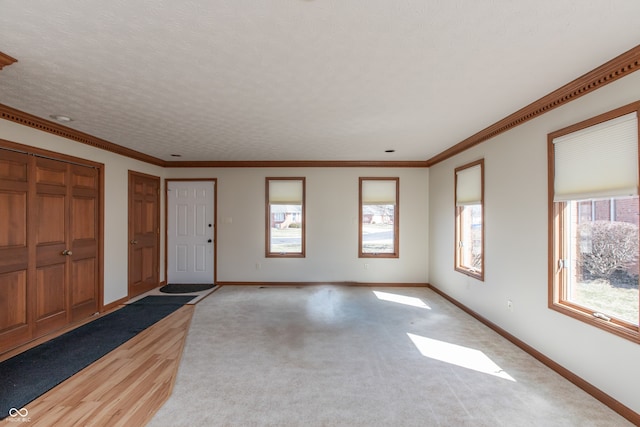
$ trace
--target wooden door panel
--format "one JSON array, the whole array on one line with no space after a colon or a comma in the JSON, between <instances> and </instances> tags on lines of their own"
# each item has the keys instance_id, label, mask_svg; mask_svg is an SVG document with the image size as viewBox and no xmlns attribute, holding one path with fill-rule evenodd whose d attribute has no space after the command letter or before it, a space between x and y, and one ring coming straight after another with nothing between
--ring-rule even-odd
<instances>
[{"instance_id":1,"label":"wooden door panel","mask_svg":"<svg viewBox=\"0 0 640 427\"><path fill-rule=\"evenodd\" d=\"M131 279L140 286L146 283L155 285L156 275L156 264L155 259L156 255L153 247L141 247L133 250L132 266L133 268Z\"/></svg>"},{"instance_id":2,"label":"wooden door panel","mask_svg":"<svg viewBox=\"0 0 640 427\"><path fill-rule=\"evenodd\" d=\"M29 326L29 307L27 287L27 269L3 274L0 274L0 306L3 310L0 310L0 351L5 348L9 348L14 346L18 343L27 341L31 336L31 330Z\"/></svg>"},{"instance_id":3,"label":"wooden door panel","mask_svg":"<svg viewBox=\"0 0 640 427\"><path fill-rule=\"evenodd\" d=\"M36 254L37 268L61 264L62 265L66 264L66 258L63 253L66 249L66 244L63 242L59 244L51 244L38 246L36 249Z\"/></svg>"},{"instance_id":4,"label":"wooden door panel","mask_svg":"<svg viewBox=\"0 0 640 427\"><path fill-rule=\"evenodd\" d=\"M0 158L0 180L4 180L22 182L27 182L28 170L28 156L24 153L2 150L2 158Z\"/></svg>"},{"instance_id":5,"label":"wooden door panel","mask_svg":"<svg viewBox=\"0 0 640 427\"><path fill-rule=\"evenodd\" d=\"M99 202L98 185L99 187L98 171L94 168L77 165L71 165L71 201L70 214L72 219L70 223L69 244L72 253L69 257L70 263L70 307L72 321L92 315L99 310L99 291L98 270L99 248L98 244L99 224L98 208Z\"/></svg>"},{"instance_id":6,"label":"wooden door panel","mask_svg":"<svg viewBox=\"0 0 640 427\"><path fill-rule=\"evenodd\" d=\"M156 189L160 188L156 185L156 180L157 179L153 178L148 181L144 183L143 190L144 195L150 198L151 199L156 199L158 194ZM158 183L159 185L159 180Z\"/></svg>"},{"instance_id":7,"label":"wooden door panel","mask_svg":"<svg viewBox=\"0 0 640 427\"><path fill-rule=\"evenodd\" d=\"M2 150L2 158L0 158L0 250L12 248L19 250L27 246L27 221L28 183L27 170L28 158L26 154L10 152Z\"/></svg>"},{"instance_id":8,"label":"wooden door panel","mask_svg":"<svg viewBox=\"0 0 640 427\"><path fill-rule=\"evenodd\" d=\"M62 187L66 187L67 183L67 174L68 164L66 163L51 159L41 158L36 158L35 179L36 184L47 184Z\"/></svg>"},{"instance_id":9,"label":"wooden door panel","mask_svg":"<svg viewBox=\"0 0 640 427\"><path fill-rule=\"evenodd\" d=\"M72 269L73 271L72 276L81 277L94 277L96 270L95 261L92 257L87 259L75 260L72 263ZM72 284L72 304L77 305L86 302L95 298L95 295L92 288L85 286L80 282L77 281Z\"/></svg>"},{"instance_id":10,"label":"wooden door panel","mask_svg":"<svg viewBox=\"0 0 640 427\"><path fill-rule=\"evenodd\" d=\"M90 281L77 280L83 278L91 278L97 276L97 260L93 257L77 260L74 258L71 264L71 276L76 279L71 281L71 304L72 320L80 319L91 315L97 312L97 302L98 298L96 286Z\"/></svg>"},{"instance_id":11,"label":"wooden door panel","mask_svg":"<svg viewBox=\"0 0 640 427\"><path fill-rule=\"evenodd\" d=\"M65 293L66 270L64 264L56 264L58 265L47 266L38 269L36 273L37 300L36 309L36 317L39 319L45 318L65 310Z\"/></svg>"},{"instance_id":12,"label":"wooden door panel","mask_svg":"<svg viewBox=\"0 0 640 427\"><path fill-rule=\"evenodd\" d=\"M59 328L68 323L67 316L67 296L66 285L67 281L66 272L66 263L57 264L41 267L36 270L36 291L35 324L34 336L39 336L48 332Z\"/></svg>"},{"instance_id":13,"label":"wooden door panel","mask_svg":"<svg viewBox=\"0 0 640 427\"><path fill-rule=\"evenodd\" d=\"M97 236L96 217L97 210L95 198L77 197L73 197L71 204L71 213L73 220L70 225L71 229L72 241L86 239L95 240Z\"/></svg>"},{"instance_id":14,"label":"wooden door panel","mask_svg":"<svg viewBox=\"0 0 640 427\"><path fill-rule=\"evenodd\" d=\"M37 190L38 193L35 198L35 213L34 220L35 238L34 242L36 254L35 265L36 269L47 266L65 264L67 259L62 253L68 248L66 243L67 223L67 204L66 189L63 187L44 186L39 186ZM41 290L36 286L36 292Z\"/></svg>"},{"instance_id":15,"label":"wooden door panel","mask_svg":"<svg viewBox=\"0 0 640 427\"><path fill-rule=\"evenodd\" d=\"M146 247L142 246L141 241L138 242L133 249L132 247L131 267L131 273L130 277L133 282L141 284L145 283L157 285L157 279L156 281L157 271L156 252L154 246Z\"/></svg>"},{"instance_id":16,"label":"wooden door panel","mask_svg":"<svg viewBox=\"0 0 640 427\"><path fill-rule=\"evenodd\" d=\"M0 248L5 247L26 247L27 243L27 226L26 222L27 214L27 196L26 191L18 192L0 190L0 230L4 230L0 235Z\"/></svg>"},{"instance_id":17,"label":"wooden door panel","mask_svg":"<svg viewBox=\"0 0 640 427\"><path fill-rule=\"evenodd\" d=\"M14 346L18 343L28 340L31 336L30 319L28 270L29 266L28 237L28 198L29 194L28 175L29 155L0 149L0 350Z\"/></svg>"},{"instance_id":18,"label":"wooden door panel","mask_svg":"<svg viewBox=\"0 0 640 427\"><path fill-rule=\"evenodd\" d=\"M157 219L156 221L157 214L158 202L157 198L151 198L150 200L140 199L133 201L133 230L135 235L142 238L148 237L155 239L157 227Z\"/></svg>"},{"instance_id":19,"label":"wooden door panel","mask_svg":"<svg viewBox=\"0 0 640 427\"><path fill-rule=\"evenodd\" d=\"M133 196L137 198L132 201L132 210L131 214L132 228L133 235L139 235L143 233L142 227L144 227L143 212L143 205L144 201L139 198L141 193L135 193Z\"/></svg>"},{"instance_id":20,"label":"wooden door panel","mask_svg":"<svg viewBox=\"0 0 640 427\"><path fill-rule=\"evenodd\" d=\"M156 275L155 258L155 252L153 247L144 247L141 251L141 263L142 267L141 270L142 280L145 282L153 281Z\"/></svg>"},{"instance_id":21,"label":"wooden door panel","mask_svg":"<svg viewBox=\"0 0 640 427\"><path fill-rule=\"evenodd\" d=\"M72 262L77 261L88 258L97 259L96 254L98 250L98 244L97 240L87 239L81 240L75 240L70 246L72 254L68 256ZM81 281L89 281L91 277L78 278Z\"/></svg>"},{"instance_id":22,"label":"wooden door panel","mask_svg":"<svg viewBox=\"0 0 640 427\"><path fill-rule=\"evenodd\" d=\"M29 255L27 247L20 247L16 248L11 247L7 248L0 248L0 274L4 274L16 271L28 270L28 257ZM0 306L0 311L5 308L1 305Z\"/></svg>"},{"instance_id":23,"label":"wooden door panel","mask_svg":"<svg viewBox=\"0 0 640 427\"><path fill-rule=\"evenodd\" d=\"M0 190L0 231L0 269L0 273L4 273L27 269L28 252L27 243L27 190L21 192ZM0 304L0 311L6 308Z\"/></svg>"},{"instance_id":24,"label":"wooden door panel","mask_svg":"<svg viewBox=\"0 0 640 427\"><path fill-rule=\"evenodd\" d=\"M4 274L0 274L0 299L3 309L0 313L0 334L16 328L27 326L28 319L27 318L27 273L25 269L21 271L16 271Z\"/></svg>"},{"instance_id":25,"label":"wooden door panel","mask_svg":"<svg viewBox=\"0 0 640 427\"><path fill-rule=\"evenodd\" d=\"M64 326L68 321L68 295L67 288L68 274L67 257L62 253L68 249L67 238L69 218L68 176L69 164L51 159L37 157L34 161L35 179L34 214L31 218L35 232L35 237L33 243L35 247L35 277L34 292L35 304L33 316L34 331L34 337L40 336L46 333Z\"/></svg>"},{"instance_id":26,"label":"wooden door panel","mask_svg":"<svg viewBox=\"0 0 640 427\"><path fill-rule=\"evenodd\" d=\"M72 187L76 190L83 189L98 190L99 184L99 178L97 169L89 167L78 165L72 165Z\"/></svg>"},{"instance_id":27,"label":"wooden door panel","mask_svg":"<svg viewBox=\"0 0 640 427\"><path fill-rule=\"evenodd\" d=\"M70 300L71 319L75 320L90 316L98 311L99 307L98 256L97 240L85 239L83 240L76 240L72 245L72 254L69 258L71 264L70 269Z\"/></svg>"},{"instance_id":28,"label":"wooden door panel","mask_svg":"<svg viewBox=\"0 0 640 427\"><path fill-rule=\"evenodd\" d=\"M66 210L66 196L57 194L39 194L36 196L35 209L35 239L34 243L36 247L36 268L54 264L64 264L66 261L63 251L67 249L66 238L66 229L67 219L65 214Z\"/></svg>"},{"instance_id":29,"label":"wooden door panel","mask_svg":"<svg viewBox=\"0 0 640 427\"><path fill-rule=\"evenodd\" d=\"M150 237L155 239L158 226L156 218L157 218L158 201L157 197L150 197L147 194L148 199L143 202L143 212L144 218L143 223L141 229L141 233L146 235L146 237Z\"/></svg>"},{"instance_id":30,"label":"wooden door panel","mask_svg":"<svg viewBox=\"0 0 640 427\"><path fill-rule=\"evenodd\" d=\"M130 241L129 250L129 296L132 297L141 294L159 285L159 194L160 182L159 178L133 172L129 173L129 237Z\"/></svg>"},{"instance_id":31,"label":"wooden door panel","mask_svg":"<svg viewBox=\"0 0 640 427\"><path fill-rule=\"evenodd\" d=\"M36 245L57 243L64 244L66 239L66 198L64 194L38 194L36 205L36 214L38 218L36 232Z\"/></svg>"},{"instance_id":32,"label":"wooden door panel","mask_svg":"<svg viewBox=\"0 0 640 427\"><path fill-rule=\"evenodd\" d=\"M143 282L142 265L142 249L140 248L133 247L130 249L129 264L129 279L132 284L137 284Z\"/></svg>"}]
</instances>

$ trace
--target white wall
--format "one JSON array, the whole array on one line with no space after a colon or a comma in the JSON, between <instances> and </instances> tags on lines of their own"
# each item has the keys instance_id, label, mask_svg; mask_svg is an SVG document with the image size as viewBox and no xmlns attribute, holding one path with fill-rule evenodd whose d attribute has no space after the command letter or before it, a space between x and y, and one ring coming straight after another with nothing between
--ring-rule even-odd
<instances>
[{"instance_id":1,"label":"white wall","mask_svg":"<svg viewBox=\"0 0 640 427\"><path fill-rule=\"evenodd\" d=\"M165 169L99 149L9 121L0 119L0 138L25 145L36 147L105 164L104 301L105 305L127 296L128 246L128 171L132 170L160 177L162 189L161 230L164 230L164 178L218 178L218 280L248 282L302 281L307 282L330 281L426 283L428 275L428 169L420 168L199 168ZM400 176L400 259L357 259L358 176ZM306 257L302 259L265 258L265 180L267 176L306 176L307 216ZM164 233L161 232L160 276L164 281ZM365 262L370 266L364 270ZM256 263L262 266L256 270Z\"/></svg>"},{"instance_id":2,"label":"white wall","mask_svg":"<svg viewBox=\"0 0 640 427\"><path fill-rule=\"evenodd\" d=\"M167 169L166 178L218 178L217 223L218 281L247 282L335 281L413 283L425 283L427 279L428 205L428 170L422 168L212 168L186 169ZM358 259L358 180L359 176L400 176L400 259ZM306 177L306 258L265 258L265 177L283 177L288 176Z\"/></svg>"},{"instance_id":3,"label":"white wall","mask_svg":"<svg viewBox=\"0 0 640 427\"><path fill-rule=\"evenodd\" d=\"M127 296L128 288L127 266L128 236L128 171L132 170L156 176L161 176L165 173L162 168L99 149L9 121L0 119L0 138L25 145L36 147L105 164L105 201L104 266L104 303L107 304ZM161 276L164 276L164 256L161 255ZM163 234L160 247L164 248Z\"/></svg>"},{"instance_id":4,"label":"white wall","mask_svg":"<svg viewBox=\"0 0 640 427\"><path fill-rule=\"evenodd\" d=\"M548 309L547 250L547 134L554 131L640 99L640 73L635 73L477 146L430 168L430 248L429 282L433 285L570 370L635 411L640 413L640 398L638 394L640 345ZM453 195L454 168L479 158L485 158L485 282L479 282L453 270L454 206ZM507 310L506 299L513 300L513 313Z\"/></svg>"}]
</instances>

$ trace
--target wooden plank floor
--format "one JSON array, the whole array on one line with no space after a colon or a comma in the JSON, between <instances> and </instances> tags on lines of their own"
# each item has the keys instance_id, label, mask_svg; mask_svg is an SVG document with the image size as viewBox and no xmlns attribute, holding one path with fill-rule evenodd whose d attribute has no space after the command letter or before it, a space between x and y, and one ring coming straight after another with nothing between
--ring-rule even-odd
<instances>
[{"instance_id":1,"label":"wooden plank floor","mask_svg":"<svg viewBox=\"0 0 640 427\"><path fill-rule=\"evenodd\" d=\"M144 426L168 398L172 390L195 305L185 305L72 377L30 403L26 405L31 426ZM17 425L8 416L0 425Z\"/></svg>"}]
</instances>

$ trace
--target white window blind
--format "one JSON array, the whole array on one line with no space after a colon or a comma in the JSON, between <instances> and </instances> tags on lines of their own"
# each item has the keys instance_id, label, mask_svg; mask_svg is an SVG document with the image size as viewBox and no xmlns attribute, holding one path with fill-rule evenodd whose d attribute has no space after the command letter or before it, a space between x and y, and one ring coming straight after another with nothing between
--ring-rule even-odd
<instances>
[{"instance_id":1,"label":"white window blind","mask_svg":"<svg viewBox=\"0 0 640 427\"><path fill-rule=\"evenodd\" d=\"M638 133L637 114L634 112L554 139L554 201L562 201L638 195Z\"/></svg>"},{"instance_id":2,"label":"white window blind","mask_svg":"<svg viewBox=\"0 0 640 427\"><path fill-rule=\"evenodd\" d=\"M396 205L396 180L366 180L362 180L362 204L373 205Z\"/></svg>"},{"instance_id":3,"label":"white window blind","mask_svg":"<svg viewBox=\"0 0 640 427\"><path fill-rule=\"evenodd\" d=\"M482 203L482 169L480 164L457 171L456 174L456 206L474 205Z\"/></svg>"},{"instance_id":4,"label":"white window blind","mask_svg":"<svg viewBox=\"0 0 640 427\"><path fill-rule=\"evenodd\" d=\"M269 180L269 204L289 204L294 205L303 203L303 181L299 180Z\"/></svg>"}]
</instances>

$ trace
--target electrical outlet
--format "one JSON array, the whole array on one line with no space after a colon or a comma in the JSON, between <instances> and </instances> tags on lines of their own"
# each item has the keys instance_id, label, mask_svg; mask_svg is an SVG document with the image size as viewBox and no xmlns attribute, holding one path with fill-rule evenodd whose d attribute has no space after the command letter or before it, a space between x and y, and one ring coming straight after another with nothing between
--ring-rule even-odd
<instances>
[{"instance_id":1,"label":"electrical outlet","mask_svg":"<svg viewBox=\"0 0 640 427\"><path fill-rule=\"evenodd\" d=\"M507 300L507 306L508 310L512 312L513 310L513 304L511 300Z\"/></svg>"},{"instance_id":2,"label":"electrical outlet","mask_svg":"<svg viewBox=\"0 0 640 427\"><path fill-rule=\"evenodd\" d=\"M364 269L368 269L369 268L369 264L368 263L364 263Z\"/></svg>"},{"instance_id":3,"label":"electrical outlet","mask_svg":"<svg viewBox=\"0 0 640 427\"><path fill-rule=\"evenodd\" d=\"M261 263L256 263L255 266L256 270L260 270L261 268Z\"/></svg>"}]
</instances>

